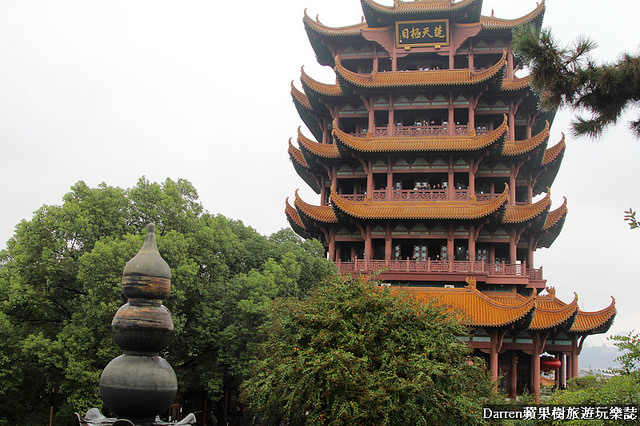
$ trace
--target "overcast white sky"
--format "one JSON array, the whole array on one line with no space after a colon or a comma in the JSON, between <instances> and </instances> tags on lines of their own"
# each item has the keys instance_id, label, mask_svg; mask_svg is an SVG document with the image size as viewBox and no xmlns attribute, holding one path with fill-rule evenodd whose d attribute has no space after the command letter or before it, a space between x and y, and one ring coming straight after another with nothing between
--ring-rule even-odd
<instances>
[{"instance_id":1,"label":"overcast white sky","mask_svg":"<svg viewBox=\"0 0 640 426\"><path fill-rule=\"evenodd\" d=\"M58 204L71 185L82 179L91 187L103 182L113 186L132 187L143 174L153 181L184 178L194 184L206 209L244 222L266 235L287 226L283 201L299 187L304 200L318 204L318 198L296 174L288 159L287 142L302 124L290 99L290 81L295 80L299 88L300 66L319 81L334 82L332 71L318 66L302 25L303 9L332 27L360 22L362 14L359 0L301 0L221 2L206 1L96 0L3 0L0 4L0 214L0 246L11 236L16 224L44 204ZM568 145L561 170L552 188L553 209L567 196L569 215L563 231L551 248L537 251L536 266L542 265L549 285L557 287L558 296L568 302L577 291L582 310L597 310L608 306L611 295L617 298L618 315L610 333L639 329L640 311L637 306L640 231L630 231L621 218L630 205L640 209L640 197L636 186L640 180L640 142L634 140L625 122L597 142L569 137L570 111L560 111L553 125L550 146L558 142L565 131ZM585 33L600 45L591 55L599 61L615 60L623 50L638 53L640 2L624 0L546 0L545 26L551 27L558 38L568 42ZM522 16L536 7L536 0L485 0L483 14L507 18ZM606 339L592 336L588 341L598 345Z\"/></svg>"}]
</instances>

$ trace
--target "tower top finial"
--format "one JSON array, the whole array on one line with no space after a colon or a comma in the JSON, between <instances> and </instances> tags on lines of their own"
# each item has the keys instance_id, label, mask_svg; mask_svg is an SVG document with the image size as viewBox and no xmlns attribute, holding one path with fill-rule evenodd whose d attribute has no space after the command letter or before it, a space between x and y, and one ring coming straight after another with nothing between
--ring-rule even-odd
<instances>
[{"instance_id":1,"label":"tower top finial","mask_svg":"<svg viewBox=\"0 0 640 426\"><path fill-rule=\"evenodd\" d=\"M171 279L171 271L169 266L165 260L161 257L158 251L155 233L155 225L152 223L147 226L147 233L143 244L139 251L126 265L123 272L123 277L135 275L142 276L157 277Z\"/></svg>"}]
</instances>

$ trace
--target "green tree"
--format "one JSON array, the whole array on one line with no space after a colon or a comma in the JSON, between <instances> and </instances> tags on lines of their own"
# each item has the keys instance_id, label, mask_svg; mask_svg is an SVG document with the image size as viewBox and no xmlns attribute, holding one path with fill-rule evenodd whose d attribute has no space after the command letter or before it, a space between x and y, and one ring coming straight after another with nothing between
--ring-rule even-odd
<instances>
[{"instance_id":1,"label":"green tree","mask_svg":"<svg viewBox=\"0 0 640 426\"><path fill-rule=\"evenodd\" d=\"M377 287L373 283L349 278L337 277L319 286L308 299L279 299L272 306L263 329L267 340L256 347L257 354L251 378L243 383L243 396L261 424L396 424L448 424L452 425L473 424L480 421L481 406L493 395L492 386L481 360L468 358L468 346L456 337L469 332L457 316L440 307L422 304L403 294L395 294L388 288Z\"/></svg>"},{"instance_id":2,"label":"green tree","mask_svg":"<svg viewBox=\"0 0 640 426\"><path fill-rule=\"evenodd\" d=\"M573 122L573 130L576 135L600 136L607 127L616 123L624 111L637 104L640 99L640 58L626 53L616 62L609 64L597 64L586 55L597 46L595 42L583 37L578 39L573 48L561 47L553 37L550 30L545 29L540 32L530 26L514 31L514 47L517 53L530 68L533 87L540 93L542 107L552 109L564 106L585 111L591 115L588 119L580 116ZM630 122L630 127L636 136L640 138L640 119Z\"/></svg>"},{"instance_id":3,"label":"green tree","mask_svg":"<svg viewBox=\"0 0 640 426\"><path fill-rule=\"evenodd\" d=\"M50 404L54 405L57 423L64 424L71 412L102 406L98 394L98 378L105 365L121 352L111 338L110 323L117 309L126 301L122 295L120 282L124 264L135 255L143 241L143 232L149 220L157 223L158 249L172 269L172 291L164 303L172 311L176 335L164 354L178 374L180 392L189 389L205 390L214 401L220 399L242 380L248 369L248 348L262 337L254 330L265 320L264 307L276 296L302 297L314 283L333 271L332 265L322 257L323 249L318 242L305 242L283 230L268 239L240 222L208 213L198 201L197 192L189 182L183 180L154 183L142 177L132 189L119 189L102 184L93 189L79 181L57 206L42 206L31 219L18 224L14 235L0 254L0 336L3 342L0 353L0 425L45 424L48 418Z\"/></svg>"},{"instance_id":4,"label":"green tree","mask_svg":"<svg viewBox=\"0 0 640 426\"><path fill-rule=\"evenodd\" d=\"M578 116L572 124L574 134L578 136L587 135L595 138L601 136L606 128L617 123L622 114L640 102L640 56L624 53L618 61L608 64L597 64L586 55L596 47L596 43L584 37L579 38L572 48L560 46L548 28L538 32L534 26L526 26L514 31L514 47L517 53L529 67L532 79L532 86L539 94L542 108L555 110L562 105L589 113L589 117ZM631 208L625 212L625 219L632 230L639 227L635 212ZM640 118L630 122L630 128L636 137L640 137Z\"/></svg>"}]
</instances>

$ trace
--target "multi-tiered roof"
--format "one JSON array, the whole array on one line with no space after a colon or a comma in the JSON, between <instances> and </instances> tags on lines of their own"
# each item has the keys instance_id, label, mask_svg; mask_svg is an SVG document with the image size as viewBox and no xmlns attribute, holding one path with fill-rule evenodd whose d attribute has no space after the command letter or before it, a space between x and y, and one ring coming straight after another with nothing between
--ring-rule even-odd
<instances>
[{"instance_id":1,"label":"multi-tiered roof","mask_svg":"<svg viewBox=\"0 0 640 426\"><path fill-rule=\"evenodd\" d=\"M302 69L299 90L292 82L291 97L311 136L298 129L297 147L289 140L289 153L296 171L320 197L318 205L303 201L297 193L292 205L287 199L285 212L293 229L306 238L315 237L324 243L328 255L344 273L376 273L378 278L426 300L434 298L467 314L475 328L473 348L490 351L496 364L499 348L521 348L521 342L532 341L527 350L541 351L546 346L538 340L544 331L549 348L574 355L577 338L607 330L616 313L613 303L601 312L588 313L578 310L577 299L567 305L553 296L538 295L547 286L541 268L534 268L533 254L537 248L549 247L558 236L567 214L567 202L553 208L549 192L565 151L565 138L548 147L554 112L538 111L538 97L530 87L530 78L518 72L520 64L511 47L513 30L527 24L540 28L545 8L544 0L531 13L514 20L481 15L482 0L395 0L391 7L368 0L361 0L365 22L335 29L305 15L302 21L319 63L333 68L336 78L334 83L318 82ZM486 341L482 333L497 334Z\"/></svg>"}]
</instances>

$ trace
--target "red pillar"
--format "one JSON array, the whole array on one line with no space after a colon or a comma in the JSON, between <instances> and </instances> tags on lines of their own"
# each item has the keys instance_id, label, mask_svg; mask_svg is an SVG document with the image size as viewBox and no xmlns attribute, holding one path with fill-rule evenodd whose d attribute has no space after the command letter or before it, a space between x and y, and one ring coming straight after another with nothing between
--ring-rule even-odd
<instances>
[{"instance_id":1,"label":"red pillar","mask_svg":"<svg viewBox=\"0 0 640 426\"><path fill-rule=\"evenodd\" d=\"M335 243L335 230L330 228L329 233L329 258L332 262L336 260L335 252L336 248Z\"/></svg>"},{"instance_id":2,"label":"red pillar","mask_svg":"<svg viewBox=\"0 0 640 426\"><path fill-rule=\"evenodd\" d=\"M536 333L533 340L534 341L533 348L532 358L531 375L532 375L531 380L532 391L534 396L537 403L540 399L540 374L541 376L540 364L541 346L540 337L539 333Z\"/></svg>"},{"instance_id":3,"label":"red pillar","mask_svg":"<svg viewBox=\"0 0 640 426\"><path fill-rule=\"evenodd\" d=\"M454 157L450 156L449 161L448 175L447 182L447 199L451 201L454 197L453 198L454 190L454 177L453 162L453 158Z\"/></svg>"},{"instance_id":4,"label":"red pillar","mask_svg":"<svg viewBox=\"0 0 640 426\"><path fill-rule=\"evenodd\" d=\"M469 261L474 262L476 258L476 242L474 236L475 232L475 228L472 224L469 231L468 245Z\"/></svg>"},{"instance_id":5,"label":"red pillar","mask_svg":"<svg viewBox=\"0 0 640 426\"><path fill-rule=\"evenodd\" d=\"M393 191L393 175L392 171L391 158L388 158L387 171L387 195L386 199L388 200L392 200L394 198L392 197Z\"/></svg>"},{"instance_id":6,"label":"red pillar","mask_svg":"<svg viewBox=\"0 0 640 426\"><path fill-rule=\"evenodd\" d=\"M512 228L510 238L510 263L515 266L517 259L517 247L516 234L516 230Z\"/></svg>"},{"instance_id":7,"label":"red pillar","mask_svg":"<svg viewBox=\"0 0 640 426\"><path fill-rule=\"evenodd\" d=\"M386 233L385 238L385 260L388 261L392 258L392 238L391 234L390 225L387 225Z\"/></svg>"},{"instance_id":8,"label":"red pillar","mask_svg":"<svg viewBox=\"0 0 640 426\"><path fill-rule=\"evenodd\" d=\"M365 252L364 254L365 260L372 259L372 244L371 231L371 227L370 225L366 225L365 238Z\"/></svg>"},{"instance_id":9,"label":"red pillar","mask_svg":"<svg viewBox=\"0 0 640 426\"><path fill-rule=\"evenodd\" d=\"M493 330L491 337L490 360L490 368L492 380L494 383L495 389L497 392L497 384L499 364L498 361L498 330Z\"/></svg>"},{"instance_id":10,"label":"red pillar","mask_svg":"<svg viewBox=\"0 0 640 426\"><path fill-rule=\"evenodd\" d=\"M375 130L375 117L374 102L373 98L371 98L368 105L368 128L369 128L368 132L372 135Z\"/></svg>"},{"instance_id":11,"label":"red pillar","mask_svg":"<svg viewBox=\"0 0 640 426\"><path fill-rule=\"evenodd\" d=\"M573 377L578 377L579 373L578 364L578 352L577 337L573 337L572 342L571 362L572 376Z\"/></svg>"},{"instance_id":12,"label":"red pillar","mask_svg":"<svg viewBox=\"0 0 640 426\"><path fill-rule=\"evenodd\" d=\"M515 350L511 352L510 364L509 379L510 383L509 390L509 397L515 397L517 393L517 364L518 360L517 356L517 352Z\"/></svg>"},{"instance_id":13,"label":"red pillar","mask_svg":"<svg viewBox=\"0 0 640 426\"><path fill-rule=\"evenodd\" d=\"M449 97L448 118L448 125L447 132L448 130L448 135L454 135L455 133L454 111L453 102L453 94L450 90Z\"/></svg>"}]
</instances>

